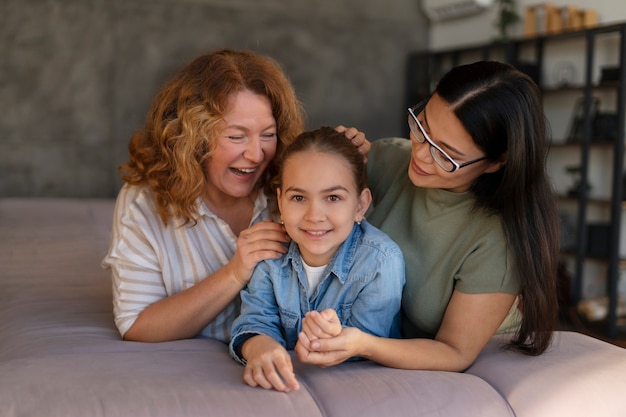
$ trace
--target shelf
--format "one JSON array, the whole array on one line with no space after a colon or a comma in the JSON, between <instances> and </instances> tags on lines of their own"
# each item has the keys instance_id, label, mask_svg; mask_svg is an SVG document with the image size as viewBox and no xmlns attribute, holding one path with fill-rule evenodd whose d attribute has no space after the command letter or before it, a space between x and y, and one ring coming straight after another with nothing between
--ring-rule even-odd
<instances>
[{"instance_id":1,"label":"shelf","mask_svg":"<svg viewBox=\"0 0 626 417\"><path fill-rule=\"evenodd\" d=\"M584 144L580 142L568 142L568 139L553 141L549 144L551 148L565 148L580 147ZM588 143L590 147L612 147L616 145L616 141L612 140L593 140Z\"/></svg>"},{"instance_id":2,"label":"shelf","mask_svg":"<svg viewBox=\"0 0 626 417\"><path fill-rule=\"evenodd\" d=\"M623 22L614 24L602 25L586 29L570 31L566 31L556 34L540 34L530 37L516 37L504 42L500 41L496 41L484 43L472 44L468 44L457 47L439 49L435 51L430 51L429 54L435 56L447 56L462 53L473 53L485 51L485 49L505 49L512 45L517 46L531 44L541 44L541 43L578 38L584 38L588 32L592 32L596 34L604 34L614 32L619 33L623 26Z\"/></svg>"},{"instance_id":3,"label":"shelf","mask_svg":"<svg viewBox=\"0 0 626 417\"><path fill-rule=\"evenodd\" d=\"M588 197L586 202L593 204L602 204L606 205L613 204L613 200L609 198L592 197ZM577 196L555 193L557 199L564 201L578 201L579 197ZM622 210L626 210L626 201L622 201Z\"/></svg>"},{"instance_id":4,"label":"shelf","mask_svg":"<svg viewBox=\"0 0 626 417\"><path fill-rule=\"evenodd\" d=\"M616 329L616 334L611 338L606 337L607 331L608 333L609 324L606 319L597 321L588 321L578 313L577 308L573 306L569 308L567 320L574 329L576 331L610 343L622 347L626 347L626 321L623 317L617 318Z\"/></svg>"},{"instance_id":5,"label":"shelf","mask_svg":"<svg viewBox=\"0 0 626 417\"><path fill-rule=\"evenodd\" d=\"M586 201L591 204L608 205L612 204L612 200L608 198L589 197ZM556 193L555 195L559 200L570 201L575 202L579 200L579 197ZM622 201L621 205L623 210L626 210L626 201Z\"/></svg>"},{"instance_id":6,"label":"shelf","mask_svg":"<svg viewBox=\"0 0 626 417\"><path fill-rule=\"evenodd\" d=\"M549 93L570 92L583 92L586 87L582 85L571 85L549 86L544 86L540 88L543 94ZM611 81L612 82L604 82L597 84L592 85L589 87L593 90L614 90L620 87L620 83L616 81L615 82Z\"/></svg>"},{"instance_id":7,"label":"shelf","mask_svg":"<svg viewBox=\"0 0 626 417\"><path fill-rule=\"evenodd\" d=\"M583 256L587 259L599 262L605 262L607 263L611 261L607 256L588 255ZM579 256L574 248L568 248L566 249L561 249L560 251L561 255L573 257ZM626 258L621 258L618 263L619 269L626 269Z\"/></svg>"}]
</instances>

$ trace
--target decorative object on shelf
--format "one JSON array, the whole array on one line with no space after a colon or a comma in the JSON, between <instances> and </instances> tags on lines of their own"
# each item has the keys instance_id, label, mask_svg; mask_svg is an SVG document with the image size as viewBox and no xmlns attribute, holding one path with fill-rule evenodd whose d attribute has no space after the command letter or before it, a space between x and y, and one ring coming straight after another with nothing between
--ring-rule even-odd
<instances>
[{"instance_id":1,"label":"decorative object on shelf","mask_svg":"<svg viewBox=\"0 0 626 417\"><path fill-rule=\"evenodd\" d=\"M532 37L537 35L539 31L537 26L539 21L537 14L538 14L538 8L535 6L530 6L526 8L524 20L524 35L527 37Z\"/></svg>"},{"instance_id":2,"label":"decorative object on shelf","mask_svg":"<svg viewBox=\"0 0 626 417\"><path fill-rule=\"evenodd\" d=\"M508 41L511 37L510 31L513 25L521 20L521 19L516 9L516 0L494 0L499 9L498 13L498 17L495 23L496 27L498 28L499 36L496 40L502 42Z\"/></svg>"},{"instance_id":3,"label":"decorative object on shelf","mask_svg":"<svg viewBox=\"0 0 626 417\"><path fill-rule=\"evenodd\" d=\"M601 142L616 141L618 138L619 127L618 126L618 118L616 112L603 111L599 111L600 101L598 98L593 98L589 112L592 123L592 130L590 140L593 142ZM580 99L575 106L574 113L569 136L567 140L568 143L581 143L584 137L584 118L583 99Z\"/></svg>"},{"instance_id":4,"label":"decorative object on shelf","mask_svg":"<svg viewBox=\"0 0 626 417\"><path fill-rule=\"evenodd\" d=\"M620 66L606 66L601 68L601 72L600 85L609 83L618 82L619 80L619 76Z\"/></svg>"},{"instance_id":5,"label":"decorative object on shelf","mask_svg":"<svg viewBox=\"0 0 626 417\"><path fill-rule=\"evenodd\" d=\"M560 14L560 9L550 3L544 3L546 26L544 31L548 34L557 34L561 32L563 28L562 18Z\"/></svg>"},{"instance_id":6,"label":"decorative object on shelf","mask_svg":"<svg viewBox=\"0 0 626 417\"><path fill-rule=\"evenodd\" d=\"M580 20L581 27L577 28L578 29L588 28L592 28L598 25L598 18L597 11L593 9L584 9L579 12L581 13Z\"/></svg>"},{"instance_id":7,"label":"decorative object on shelf","mask_svg":"<svg viewBox=\"0 0 626 417\"><path fill-rule=\"evenodd\" d=\"M582 9L574 5L557 6L552 3L540 3L526 7L524 22L524 35L528 37L533 37L542 34L557 34L567 30L571 31L595 27L598 23L597 11L593 9Z\"/></svg>"},{"instance_id":8,"label":"decorative object on shelf","mask_svg":"<svg viewBox=\"0 0 626 417\"><path fill-rule=\"evenodd\" d=\"M560 61L555 64L553 75L553 81L556 86L560 88L566 87L574 85L576 77L576 71L575 67L573 63L569 61Z\"/></svg>"},{"instance_id":9,"label":"decorative object on shelf","mask_svg":"<svg viewBox=\"0 0 626 417\"><path fill-rule=\"evenodd\" d=\"M606 222L587 223L587 253L589 256L603 258L608 257L610 248L610 241L611 223Z\"/></svg>"},{"instance_id":10,"label":"decorative object on shelf","mask_svg":"<svg viewBox=\"0 0 626 417\"><path fill-rule=\"evenodd\" d=\"M583 26L583 13L578 6L568 5L560 8L560 12L563 25L563 29L568 30L580 30Z\"/></svg>"},{"instance_id":11,"label":"decorative object on shelf","mask_svg":"<svg viewBox=\"0 0 626 417\"><path fill-rule=\"evenodd\" d=\"M584 190L588 193L591 189L591 185L587 183L582 185L582 181L580 177L581 171L581 166L566 166L565 169L566 173L572 176L572 187L568 190L567 195L569 197L575 198L579 196L580 192Z\"/></svg>"},{"instance_id":12,"label":"decorative object on shelf","mask_svg":"<svg viewBox=\"0 0 626 417\"><path fill-rule=\"evenodd\" d=\"M492 6L494 0L422 0L421 3L422 9L429 20L433 22L439 22L462 18L468 16L480 13Z\"/></svg>"},{"instance_id":13,"label":"decorative object on shelf","mask_svg":"<svg viewBox=\"0 0 626 417\"><path fill-rule=\"evenodd\" d=\"M593 132L591 140L594 141L616 141L618 138L618 118L616 113L612 112L598 111L595 115L593 121Z\"/></svg>"},{"instance_id":14,"label":"decorative object on shelf","mask_svg":"<svg viewBox=\"0 0 626 417\"><path fill-rule=\"evenodd\" d=\"M607 296L600 296L587 300L580 301L577 306L577 311L590 322L603 320L608 316L608 307L609 301ZM619 296L618 300L617 313L617 317L626 317L626 304L623 299Z\"/></svg>"},{"instance_id":15,"label":"decorative object on shelf","mask_svg":"<svg viewBox=\"0 0 626 417\"><path fill-rule=\"evenodd\" d=\"M584 101L581 97L575 105L569 135L567 139L567 143L581 143L584 138L584 126L585 116ZM599 99L594 97L592 100L589 112L592 121L594 119L598 111L599 103Z\"/></svg>"}]
</instances>

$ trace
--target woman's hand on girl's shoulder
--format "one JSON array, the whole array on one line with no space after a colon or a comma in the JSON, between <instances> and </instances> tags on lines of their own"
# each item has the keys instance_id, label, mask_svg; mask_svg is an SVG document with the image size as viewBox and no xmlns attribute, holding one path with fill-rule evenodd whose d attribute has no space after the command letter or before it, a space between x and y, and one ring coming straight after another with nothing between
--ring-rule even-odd
<instances>
[{"instance_id":1,"label":"woman's hand on girl's shoulder","mask_svg":"<svg viewBox=\"0 0 626 417\"><path fill-rule=\"evenodd\" d=\"M246 285L250 280L253 270L260 261L279 258L286 253L288 249L286 244L290 242L290 238L281 224L269 220L257 223L241 232L237 240L237 246L235 254L229 263L235 277L242 285Z\"/></svg>"}]
</instances>

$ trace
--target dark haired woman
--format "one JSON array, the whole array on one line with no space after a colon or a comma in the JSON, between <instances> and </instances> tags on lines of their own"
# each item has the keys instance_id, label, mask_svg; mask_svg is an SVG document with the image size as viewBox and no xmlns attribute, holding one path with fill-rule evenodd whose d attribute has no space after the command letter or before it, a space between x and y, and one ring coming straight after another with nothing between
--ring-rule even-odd
<instances>
[{"instance_id":1,"label":"dark haired woman","mask_svg":"<svg viewBox=\"0 0 626 417\"><path fill-rule=\"evenodd\" d=\"M403 295L404 339L396 340L372 336L353 328L346 328L337 336L324 339L326 322L315 312L304 320L297 351L302 361L327 366L354 356L365 357L384 365L398 368L461 371L469 367L492 336L497 333L509 333L508 347L533 356L544 352L550 343L557 316L556 282L558 259L558 214L545 169L547 150L545 119L539 90L530 78L509 65L495 62L478 62L454 68L442 78L431 98L407 111L411 139L385 139L373 142L368 158L368 182L374 197L374 209L368 220L391 236L402 247L406 264L406 283Z\"/></svg>"}]
</instances>

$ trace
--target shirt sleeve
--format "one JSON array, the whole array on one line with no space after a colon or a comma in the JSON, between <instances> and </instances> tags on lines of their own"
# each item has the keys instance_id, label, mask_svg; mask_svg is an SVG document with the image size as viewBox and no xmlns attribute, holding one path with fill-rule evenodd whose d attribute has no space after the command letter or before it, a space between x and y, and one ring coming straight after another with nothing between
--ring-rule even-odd
<instances>
[{"instance_id":1,"label":"shirt sleeve","mask_svg":"<svg viewBox=\"0 0 626 417\"><path fill-rule=\"evenodd\" d=\"M411 144L409 140L401 138L384 138L372 142L372 147L368 155L368 161L366 167L366 171L368 186L371 190L373 195L373 206L376 206L381 199L385 196L388 189L401 177L407 175L406 170L398 168L407 166L411 155Z\"/></svg>"},{"instance_id":2,"label":"shirt sleeve","mask_svg":"<svg viewBox=\"0 0 626 417\"><path fill-rule=\"evenodd\" d=\"M280 314L271 279L271 268L267 260L257 264L249 283L240 293L242 303L240 316L234 321L231 333L231 339L229 349L231 357L245 366L246 361L241 355L241 345L248 339L256 335L263 334L271 337L285 347L286 343L281 333Z\"/></svg>"},{"instance_id":3,"label":"shirt sleeve","mask_svg":"<svg viewBox=\"0 0 626 417\"><path fill-rule=\"evenodd\" d=\"M402 253L398 247L398 250L389 254L381 261L373 279L362 289L352 306L351 316L345 325L357 328L374 336L399 338L401 334L400 315L402 291L405 283L405 265Z\"/></svg>"},{"instance_id":4,"label":"shirt sleeve","mask_svg":"<svg viewBox=\"0 0 626 417\"><path fill-rule=\"evenodd\" d=\"M115 323L122 337L134 323L139 314L148 306L167 296L167 291L162 277L161 268L154 246L154 231L160 218L150 215L150 208L134 204L137 191L134 187L124 187L118 197L114 214L112 233L109 251L103 262L103 267L110 267L111 271L113 291L113 306Z\"/></svg>"}]
</instances>

